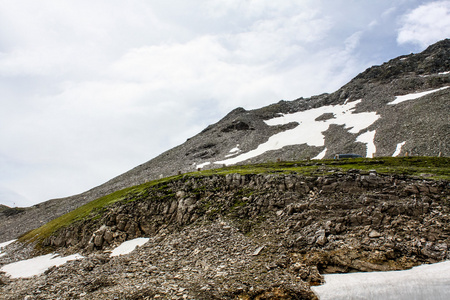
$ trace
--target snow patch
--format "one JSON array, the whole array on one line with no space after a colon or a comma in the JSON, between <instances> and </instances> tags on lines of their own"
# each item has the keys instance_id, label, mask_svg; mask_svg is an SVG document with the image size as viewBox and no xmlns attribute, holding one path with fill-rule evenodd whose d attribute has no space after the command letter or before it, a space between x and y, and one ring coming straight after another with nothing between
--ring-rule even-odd
<instances>
[{"instance_id":1,"label":"snow patch","mask_svg":"<svg viewBox=\"0 0 450 300\"><path fill-rule=\"evenodd\" d=\"M383 299L387 300L392 299L400 300L423 299L450 299L450 260L445 262L415 267L409 270L398 271L378 272L335 274L324 275L325 281L324 285L311 287L321 300L360 299Z\"/></svg>"},{"instance_id":2,"label":"snow patch","mask_svg":"<svg viewBox=\"0 0 450 300\"><path fill-rule=\"evenodd\" d=\"M141 246L148 242L149 238L135 238L137 239L129 240L124 242L113 250L110 255L111 257L116 256L128 254L132 252L137 246Z\"/></svg>"},{"instance_id":3,"label":"snow patch","mask_svg":"<svg viewBox=\"0 0 450 300\"><path fill-rule=\"evenodd\" d=\"M229 154L225 155L225 157L229 157L234 156L240 153L242 151L239 148L239 144L237 144L235 148L232 148L229 152Z\"/></svg>"},{"instance_id":4,"label":"snow patch","mask_svg":"<svg viewBox=\"0 0 450 300\"><path fill-rule=\"evenodd\" d=\"M233 153L238 152L240 151L239 146L239 144L237 144L235 148L232 148L229 152L229 153Z\"/></svg>"},{"instance_id":5,"label":"snow patch","mask_svg":"<svg viewBox=\"0 0 450 300\"><path fill-rule=\"evenodd\" d=\"M0 243L0 249L1 249L16 241L16 239L12 240L6 242Z\"/></svg>"},{"instance_id":6,"label":"snow patch","mask_svg":"<svg viewBox=\"0 0 450 300\"><path fill-rule=\"evenodd\" d=\"M0 243L0 257L4 256L5 255L7 254L5 253L3 253L2 250L4 248L10 244L16 241L16 239L12 240L6 242Z\"/></svg>"},{"instance_id":7,"label":"snow patch","mask_svg":"<svg viewBox=\"0 0 450 300\"><path fill-rule=\"evenodd\" d=\"M211 164L211 162L205 162L200 164L199 163L196 167L197 169L201 168L200 169L207 165Z\"/></svg>"},{"instance_id":8,"label":"snow patch","mask_svg":"<svg viewBox=\"0 0 450 300\"><path fill-rule=\"evenodd\" d=\"M216 164L227 164L225 165L235 164L260 155L268 151L281 149L286 146L306 144L310 146L324 147L324 136L322 132L326 131L331 124L340 125L344 125L347 130L352 133L357 133L373 124L380 116L373 112L351 113L362 100L360 99L355 101L341 105L336 105L324 106L290 114L286 114L264 121L268 126L282 125L294 122L299 123L295 128L281 132L270 137L267 142L261 144L255 149L232 158L214 162ZM333 113L335 118L319 121L314 120L325 113Z\"/></svg>"},{"instance_id":9,"label":"snow patch","mask_svg":"<svg viewBox=\"0 0 450 300\"><path fill-rule=\"evenodd\" d=\"M403 142L397 144L396 149L392 156L392 157L396 157L396 156L400 155L402 147L406 142L407 141L403 141Z\"/></svg>"},{"instance_id":10,"label":"snow patch","mask_svg":"<svg viewBox=\"0 0 450 300\"><path fill-rule=\"evenodd\" d=\"M5 265L0 269L12 278L25 278L30 277L44 273L49 268L54 266L58 266L62 265L68 261L75 260L83 258L83 256L76 254L60 258L58 254L48 254L46 255L39 256L26 260L24 260Z\"/></svg>"},{"instance_id":11,"label":"snow patch","mask_svg":"<svg viewBox=\"0 0 450 300\"><path fill-rule=\"evenodd\" d=\"M324 149L324 150L320 152L317 156L316 156L311 159L322 159L324 158L327 151L327 148Z\"/></svg>"},{"instance_id":12,"label":"snow patch","mask_svg":"<svg viewBox=\"0 0 450 300\"><path fill-rule=\"evenodd\" d=\"M413 100L417 99L429 94L434 93L438 91L443 90L449 87L450 86L445 86L447 87L444 87L428 91L416 93L409 94L400 96L396 96L395 100L387 104L392 105L393 105L401 103L406 101Z\"/></svg>"},{"instance_id":13,"label":"snow patch","mask_svg":"<svg viewBox=\"0 0 450 300\"><path fill-rule=\"evenodd\" d=\"M358 136L356 140L358 142L365 143L366 145L366 157L370 158L374 157L374 156L376 152L376 147L374 143L374 140L376 132L375 130L373 131L369 131Z\"/></svg>"},{"instance_id":14,"label":"snow patch","mask_svg":"<svg viewBox=\"0 0 450 300\"><path fill-rule=\"evenodd\" d=\"M437 74L439 75L443 75L450 74L450 71L445 71L447 72L441 72Z\"/></svg>"}]
</instances>

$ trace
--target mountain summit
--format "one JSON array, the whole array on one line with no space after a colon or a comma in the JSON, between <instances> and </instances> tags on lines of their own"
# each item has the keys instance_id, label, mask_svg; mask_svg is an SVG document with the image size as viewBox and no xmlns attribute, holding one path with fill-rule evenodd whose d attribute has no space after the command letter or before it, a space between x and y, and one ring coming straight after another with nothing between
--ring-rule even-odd
<instances>
[{"instance_id":1,"label":"mountain summit","mask_svg":"<svg viewBox=\"0 0 450 300\"><path fill-rule=\"evenodd\" d=\"M66 198L50 200L25 209L0 209L0 242L8 240L95 199L121 189L171 175L237 164L331 158L337 154L352 153L365 157L408 156L450 156L450 124L448 115L450 99L450 40L446 39L430 46L422 53L400 56L381 65L368 68L334 93L287 101L283 101L254 110L235 109L218 122L209 126L186 142L115 178L84 193Z\"/></svg>"}]
</instances>

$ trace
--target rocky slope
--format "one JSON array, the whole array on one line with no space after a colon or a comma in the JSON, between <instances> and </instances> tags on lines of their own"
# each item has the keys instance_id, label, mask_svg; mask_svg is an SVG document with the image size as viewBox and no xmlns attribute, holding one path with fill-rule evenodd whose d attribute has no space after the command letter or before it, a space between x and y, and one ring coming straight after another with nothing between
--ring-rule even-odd
<instances>
[{"instance_id":1,"label":"rocky slope","mask_svg":"<svg viewBox=\"0 0 450 300\"><path fill-rule=\"evenodd\" d=\"M87 257L47 271L43 275L28 279L12 279L0 274L0 294L6 299L134 299L315 299L310 286L322 283L322 273L405 269L418 264L435 262L450 259L450 183L446 181L427 180L399 175L387 175L353 169L343 172L337 169L321 170L320 165L312 174L304 175L295 172L281 173L183 176L148 187L137 193L132 191L110 206L92 212L90 216L58 231L44 240L41 252L49 248L65 254L80 253ZM108 251L120 242L141 236L151 237L147 243L127 256L110 257ZM30 247L13 243L6 255L0 258L1 265L18 259L18 252L29 256Z\"/></svg>"},{"instance_id":2,"label":"rocky slope","mask_svg":"<svg viewBox=\"0 0 450 300\"><path fill-rule=\"evenodd\" d=\"M193 171L199 168L215 168L224 164L290 160L319 157L332 157L337 153L355 153L365 156L420 155L437 156L448 156L450 152L449 146L450 128L448 114L450 95L450 80L450 40L446 39L431 46L421 53L402 56L366 70L336 92L292 101L283 101L258 109L247 111L242 108L235 109L220 121L210 126L184 143L137 167L87 192L67 198L51 200L21 211L0 210L0 241L6 241L99 197L120 189L165 176ZM399 96L424 91L435 91L417 99L392 105ZM307 132L323 128L311 138L305 138ZM293 140L280 149L275 146L285 143L286 139ZM302 120L308 120L306 126Z\"/></svg>"}]
</instances>

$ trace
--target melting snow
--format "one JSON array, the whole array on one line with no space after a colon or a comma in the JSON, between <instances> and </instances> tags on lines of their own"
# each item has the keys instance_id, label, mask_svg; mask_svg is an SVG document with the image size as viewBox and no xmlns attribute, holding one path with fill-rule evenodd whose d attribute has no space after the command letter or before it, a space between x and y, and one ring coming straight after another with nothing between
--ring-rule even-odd
<instances>
[{"instance_id":1,"label":"melting snow","mask_svg":"<svg viewBox=\"0 0 450 300\"><path fill-rule=\"evenodd\" d=\"M392 105L393 105L401 103L406 101L413 100L417 99L429 94L448 88L450 86L446 86L441 88L423 92L418 93L414 93L400 96L396 96L395 100L387 104Z\"/></svg>"},{"instance_id":2,"label":"melting snow","mask_svg":"<svg viewBox=\"0 0 450 300\"><path fill-rule=\"evenodd\" d=\"M356 141L361 142L366 144L366 157L371 158L373 157L376 152L376 147L374 143L374 139L376 131L375 130L373 131L369 131L365 133L364 133L357 137Z\"/></svg>"},{"instance_id":3,"label":"melting snow","mask_svg":"<svg viewBox=\"0 0 450 300\"><path fill-rule=\"evenodd\" d=\"M400 155L402 147L406 142L407 141L403 141L403 142L397 144L396 149L392 156L392 157L396 157L396 156Z\"/></svg>"},{"instance_id":4,"label":"melting snow","mask_svg":"<svg viewBox=\"0 0 450 300\"><path fill-rule=\"evenodd\" d=\"M234 156L240 153L242 151L239 148L239 144L237 144L235 148L232 148L229 152L230 154L225 155L225 157L229 157Z\"/></svg>"},{"instance_id":5,"label":"melting snow","mask_svg":"<svg viewBox=\"0 0 450 300\"><path fill-rule=\"evenodd\" d=\"M281 132L270 137L268 141L259 145L256 149L222 161L215 162L215 164L235 164L257 156L271 150L277 150L290 145L295 145L306 144L312 146L320 147L324 146L324 136L322 132L326 131L331 124L344 125L347 130L352 133L357 133L373 124L380 116L373 112L352 113L352 111L362 99L341 105L335 105L325 106L295 113L284 115L265 121L267 125L271 126L287 124L296 121L299 125L292 129ZM326 120L316 121L316 118L327 113L333 113L334 117Z\"/></svg>"},{"instance_id":6,"label":"melting snow","mask_svg":"<svg viewBox=\"0 0 450 300\"><path fill-rule=\"evenodd\" d=\"M442 75L450 74L450 71L448 71L439 73L437 74Z\"/></svg>"},{"instance_id":7,"label":"melting snow","mask_svg":"<svg viewBox=\"0 0 450 300\"><path fill-rule=\"evenodd\" d=\"M313 291L318 295L319 299L323 300L334 299L332 300L347 299L383 299L387 300L392 299L400 300L423 299L440 299L445 300L450 299L450 261L446 261L439 263L419 266L408 270L401 271L379 272L335 274L324 275L325 280L325 284L320 286L312 287Z\"/></svg>"},{"instance_id":8,"label":"melting snow","mask_svg":"<svg viewBox=\"0 0 450 300\"><path fill-rule=\"evenodd\" d=\"M150 238L135 238L137 239L129 240L124 242L113 250L110 255L111 256L116 256L128 254L132 252L137 246L141 246L146 243L149 239Z\"/></svg>"},{"instance_id":9,"label":"melting snow","mask_svg":"<svg viewBox=\"0 0 450 300\"><path fill-rule=\"evenodd\" d=\"M0 243L0 249L1 249L16 241L16 239L12 240L6 242Z\"/></svg>"},{"instance_id":10,"label":"melting snow","mask_svg":"<svg viewBox=\"0 0 450 300\"><path fill-rule=\"evenodd\" d=\"M311 159L323 159L325 156L327 149L326 147L325 149L316 156Z\"/></svg>"},{"instance_id":11,"label":"melting snow","mask_svg":"<svg viewBox=\"0 0 450 300\"><path fill-rule=\"evenodd\" d=\"M196 165L197 170L198 168L202 168L207 165L211 164L211 162L206 162Z\"/></svg>"},{"instance_id":12,"label":"melting snow","mask_svg":"<svg viewBox=\"0 0 450 300\"><path fill-rule=\"evenodd\" d=\"M0 270L7 273L11 278L25 278L30 277L44 273L49 268L54 266L58 266L62 265L68 261L75 260L83 258L83 256L76 254L65 257L59 257L58 254L49 254L41 256L36 257L26 260L24 260L9 264L3 266Z\"/></svg>"},{"instance_id":13,"label":"melting snow","mask_svg":"<svg viewBox=\"0 0 450 300\"><path fill-rule=\"evenodd\" d=\"M0 257L4 256L5 254L6 256L6 253L2 253L1 249L16 241L16 238L15 240L11 240L6 242L0 243Z\"/></svg>"},{"instance_id":14,"label":"melting snow","mask_svg":"<svg viewBox=\"0 0 450 300\"><path fill-rule=\"evenodd\" d=\"M233 153L238 152L240 151L239 147L239 143L235 148L232 148L229 152L229 153Z\"/></svg>"}]
</instances>

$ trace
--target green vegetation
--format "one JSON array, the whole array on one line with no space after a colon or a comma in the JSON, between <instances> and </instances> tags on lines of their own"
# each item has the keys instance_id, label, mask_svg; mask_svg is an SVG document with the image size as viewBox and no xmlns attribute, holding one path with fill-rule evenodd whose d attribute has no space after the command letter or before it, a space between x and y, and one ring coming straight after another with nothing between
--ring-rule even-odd
<instances>
[{"instance_id":1,"label":"green vegetation","mask_svg":"<svg viewBox=\"0 0 450 300\"><path fill-rule=\"evenodd\" d=\"M393 174L413 176L424 177L437 180L441 179L446 180L450 180L450 158L446 157L382 157L380 158L359 158L335 160L331 159L325 160L315 160L295 161L233 166L191 173L192 176L198 176L223 175L235 173L246 174L273 173L282 173L286 174L293 173L301 174L306 176L331 174L335 172L346 172L352 169L356 169L367 172L373 170L381 174Z\"/></svg>"},{"instance_id":2,"label":"green vegetation","mask_svg":"<svg viewBox=\"0 0 450 300\"><path fill-rule=\"evenodd\" d=\"M185 181L191 177L203 177L215 175L223 175L235 173L244 174L276 173L289 174L301 174L307 176L318 176L340 172L346 172L352 169L359 169L362 173L374 170L381 174L393 174L423 177L435 180L450 180L450 158L444 157L404 157L398 158L386 157L370 159L365 158L334 160L314 160L291 162L283 162L233 166L173 176L149 182L120 190L92 201L60 217L53 220L42 226L23 235L19 240L26 241L41 241L62 228L87 217L96 218L104 211L105 207L119 201L128 202L146 198L151 196L150 189L166 192L159 199L163 200L174 196L173 191L169 190L167 183L181 179ZM234 209L243 206L245 202L236 202ZM200 194L205 191L200 187L193 191ZM248 191L242 191L243 195L249 196Z\"/></svg>"},{"instance_id":3,"label":"green vegetation","mask_svg":"<svg viewBox=\"0 0 450 300\"><path fill-rule=\"evenodd\" d=\"M27 233L20 237L19 240L32 242L35 241L41 241L48 237L52 234L56 232L61 228L65 227L77 221L84 219L94 212L97 214L90 216L93 218L99 218L98 214L102 212L105 207L119 201L130 202L145 196L149 188L162 185L173 180L179 179L182 176L178 175L157 180L120 190L92 201L74 210L51 221L42 226Z\"/></svg>"}]
</instances>

